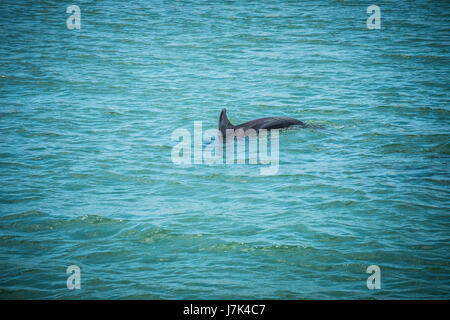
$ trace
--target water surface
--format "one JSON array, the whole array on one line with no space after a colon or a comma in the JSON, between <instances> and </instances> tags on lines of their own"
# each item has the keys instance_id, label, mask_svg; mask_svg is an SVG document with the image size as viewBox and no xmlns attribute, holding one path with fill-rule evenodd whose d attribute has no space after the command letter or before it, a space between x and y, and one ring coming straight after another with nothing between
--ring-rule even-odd
<instances>
[{"instance_id":1,"label":"water surface","mask_svg":"<svg viewBox=\"0 0 450 320\"><path fill-rule=\"evenodd\" d=\"M446 1L239 1L76 1L81 10L81 30L66 29L68 3L57 1L1 1L0 8L0 295L4 299L362 299L450 299L449 140L449 40L450 4ZM193 132L193 121L202 121L204 129L216 128L221 108L227 108L230 121L238 123L265 116L290 116L326 129L289 130L280 134L280 164L277 176L260 176L260 165L173 165L171 132L180 127ZM66 267L74 264L81 267L81 290L66 289ZM366 29L367 8L374 3L381 7L381 30ZM367 290L368 265L381 267L381 290Z\"/></svg>"}]
</instances>

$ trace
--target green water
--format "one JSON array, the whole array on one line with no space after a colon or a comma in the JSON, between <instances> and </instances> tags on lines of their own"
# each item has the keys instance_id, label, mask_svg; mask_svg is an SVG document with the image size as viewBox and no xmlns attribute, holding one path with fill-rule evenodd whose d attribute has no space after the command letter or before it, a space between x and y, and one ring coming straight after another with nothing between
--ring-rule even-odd
<instances>
[{"instance_id":1,"label":"green water","mask_svg":"<svg viewBox=\"0 0 450 320\"><path fill-rule=\"evenodd\" d=\"M0 299L265 299L446 299L450 298L449 141L449 77L450 3L446 1L201 1L75 1L0 1L0 285ZM173 130L183 127L193 133L193 121L202 121L204 130L217 128L219 113L224 106L234 124L265 116L289 116L325 129L298 129L281 132L279 142L280 163L277 175L260 176L260 164L176 165L171 160ZM73 3L81 8L81 30L68 30L66 7ZM381 8L381 30L368 30L366 8L374 3ZM81 290L69 290L66 286L68 265L81 267ZM381 267L381 290L369 290L366 285L368 265Z\"/></svg>"}]
</instances>

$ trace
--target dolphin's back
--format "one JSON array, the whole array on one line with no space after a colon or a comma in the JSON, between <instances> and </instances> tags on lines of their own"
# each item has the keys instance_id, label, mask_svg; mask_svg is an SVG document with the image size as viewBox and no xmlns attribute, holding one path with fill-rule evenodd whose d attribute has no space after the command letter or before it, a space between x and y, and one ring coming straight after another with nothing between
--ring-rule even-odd
<instances>
[{"instance_id":1,"label":"dolphin's back","mask_svg":"<svg viewBox=\"0 0 450 320\"><path fill-rule=\"evenodd\" d=\"M274 129L278 129L285 128L290 126L297 125L304 126L305 124L297 119L286 117L264 117L266 118L261 118L249 121L239 125L235 126L235 129L241 129L245 130L252 129L256 130L263 129L268 129L266 130Z\"/></svg>"}]
</instances>

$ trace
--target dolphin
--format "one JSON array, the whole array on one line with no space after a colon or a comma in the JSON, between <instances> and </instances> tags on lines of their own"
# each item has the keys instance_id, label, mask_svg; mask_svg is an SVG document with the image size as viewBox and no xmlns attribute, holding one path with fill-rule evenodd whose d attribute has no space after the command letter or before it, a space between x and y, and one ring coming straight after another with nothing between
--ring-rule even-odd
<instances>
[{"instance_id":1,"label":"dolphin","mask_svg":"<svg viewBox=\"0 0 450 320\"><path fill-rule=\"evenodd\" d=\"M267 129L265 130L276 129L280 129L285 128L296 125L302 127L306 127L306 124L296 119L288 117L269 117L261 118L253 120L237 125L233 125L229 120L226 113L225 107L221 112L219 118L219 129L223 137L226 137L226 129L232 129L235 131L241 129L245 132L249 129L253 129L256 133L261 129Z\"/></svg>"}]
</instances>

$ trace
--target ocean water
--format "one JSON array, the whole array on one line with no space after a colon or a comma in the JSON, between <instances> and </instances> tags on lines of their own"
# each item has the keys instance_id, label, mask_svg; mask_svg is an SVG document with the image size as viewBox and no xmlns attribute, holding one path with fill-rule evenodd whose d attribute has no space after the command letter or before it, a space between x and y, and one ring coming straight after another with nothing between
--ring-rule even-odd
<instances>
[{"instance_id":1,"label":"ocean water","mask_svg":"<svg viewBox=\"0 0 450 320\"><path fill-rule=\"evenodd\" d=\"M132 1L0 1L0 277L0 299L450 299L450 183L449 80L450 1ZM173 164L171 157L174 130L182 127L193 134L194 121L202 121L204 130L216 128L221 108L227 108L230 120L235 124L265 116L291 116L322 128L293 129L279 133L279 169L276 175L260 175L261 164ZM367 6L376 4L381 8L381 30L367 29ZM73 3L81 9L81 29L68 30L66 8ZM66 268L75 264L81 269L81 290L68 290ZM366 283L369 265L379 265L381 289L369 290Z\"/></svg>"}]
</instances>

